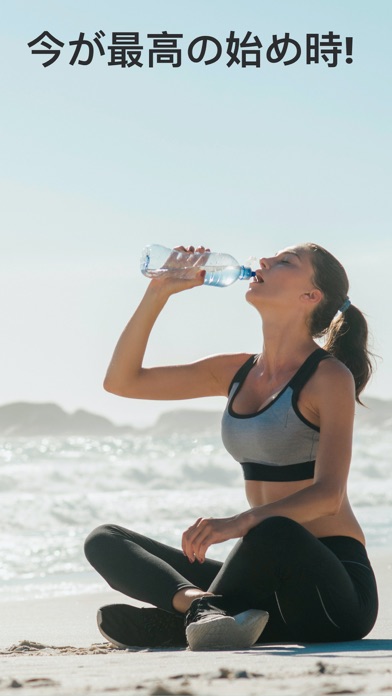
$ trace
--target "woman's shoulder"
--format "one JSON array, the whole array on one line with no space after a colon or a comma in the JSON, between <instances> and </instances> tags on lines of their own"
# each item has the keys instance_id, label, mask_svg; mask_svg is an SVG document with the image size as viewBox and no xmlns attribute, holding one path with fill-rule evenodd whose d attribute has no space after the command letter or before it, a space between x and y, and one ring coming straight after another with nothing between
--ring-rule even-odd
<instances>
[{"instance_id":1,"label":"woman's shoulder","mask_svg":"<svg viewBox=\"0 0 392 696\"><path fill-rule=\"evenodd\" d=\"M340 360L331 354L325 351L327 359L321 360L316 374L324 378L342 379L348 381L354 381L354 378L349 368Z\"/></svg>"},{"instance_id":2,"label":"woman's shoulder","mask_svg":"<svg viewBox=\"0 0 392 696\"><path fill-rule=\"evenodd\" d=\"M304 387L301 393L301 404L308 418L319 427L327 422L335 423L337 418L339 423L350 421L354 414L355 404L355 385L353 376L349 369L339 360L333 356L320 361L316 370Z\"/></svg>"},{"instance_id":3,"label":"woman's shoulder","mask_svg":"<svg viewBox=\"0 0 392 696\"><path fill-rule=\"evenodd\" d=\"M246 353L228 353L224 354L217 354L210 356L210 365L216 379L220 383L223 394L227 394L230 386L237 373L250 359L255 357L256 354Z\"/></svg>"},{"instance_id":4,"label":"woman's shoulder","mask_svg":"<svg viewBox=\"0 0 392 696\"><path fill-rule=\"evenodd\" d=\"M252 358L255 358L257 354L245 353L226 353L224 354L216 354L210 357L215 358L216 362L221 366L222 370L229 372L236 371L242 367L246 362Z\"/></svg>"},{"instance_id":5,"label":"woman's shoulder","mask_svg":"<svg viewBox=\"0 0 392 696\"><path fill-rule=\"evenodd\" d=\"M333 355L329 355L328 359L321 360L317 369L308 384L309 390L314 396L318 395L324 398L338 399L343 397L355 399L355 384L353 374L345 364Z\"/></svg>"}]
</instances>

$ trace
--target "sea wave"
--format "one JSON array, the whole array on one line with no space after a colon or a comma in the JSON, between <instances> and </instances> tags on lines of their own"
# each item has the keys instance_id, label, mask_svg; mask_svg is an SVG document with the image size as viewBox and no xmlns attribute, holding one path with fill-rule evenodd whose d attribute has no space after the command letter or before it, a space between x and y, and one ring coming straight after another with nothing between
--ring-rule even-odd
<instances>
[{"instance_id":1,"label":"sea wave","mask_svg":"<svg viewBox=\"0 0 392 696\"><path fill-rule=\"evenodd\" d=\"M173 432L170 436L135 435L98 437L59 437L3 439L0 443L0 516L2 531L0 542L0 579L3 589L2 598L23 594L27 587L34 588L34 597L45 591L51 594L75 587L95 586L96 578L83 555L83 540L96 525L109 522L123 525L178 547L184 530L200 516L229 516L247 507L244 491L241 467L225 451L218 436L203 434L198 437ZM392 468L390 462L392 433L369 428L356 432L349 486L350 500L372 546L384 546L391 542L392 518ZM232 546L232 541L211 548L211 556L223 560Z\"/></svg>"}]
</instances>

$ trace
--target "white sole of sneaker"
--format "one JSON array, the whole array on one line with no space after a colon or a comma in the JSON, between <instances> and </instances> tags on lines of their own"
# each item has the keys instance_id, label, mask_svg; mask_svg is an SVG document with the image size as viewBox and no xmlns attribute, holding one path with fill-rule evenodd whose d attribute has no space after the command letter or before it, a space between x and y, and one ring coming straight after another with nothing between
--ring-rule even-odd
<instances>
[{"instance_id":1,"label":"white sole of sneaker","mask_svg":"<svg viewBox=\"0 0 392 696\"><path fill-rule=\"evenodd\" d=\"M189 624L186 630L186 635L189 647L192 651L247 649L251 647L257 640L267 624L269 617L268 612L252 609L241 613L234 617L226 616L219 616L212 618L208 618Z\"/></svg>"},{"instance_id":2,"label":"white sole of sneaker","mask_svg":"<svg viewBox=\"0 0 392 696\"><path fill-rule=\"evenodd\" d=\"M107 634L105 632L102 627L102 622L103 622L101 610L97 610L97 625L99 630L101 634L105 639L116 647L122 649L127 649L130 647L126 645L119 642L112 638Z\"/></svg>"}]
</instances>

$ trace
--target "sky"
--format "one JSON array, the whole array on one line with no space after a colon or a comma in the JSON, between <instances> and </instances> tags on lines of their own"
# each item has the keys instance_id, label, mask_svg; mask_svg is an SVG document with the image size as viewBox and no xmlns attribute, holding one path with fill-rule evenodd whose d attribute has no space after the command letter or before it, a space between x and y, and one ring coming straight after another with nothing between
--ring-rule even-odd
<instances>
[{"instance_id":1,"label":"sky","mask_svg":"<svg viewBox=\"0 0 392 696\"><path fill-rule=\"evenodd\" d=\"M148 425L162 412L176 408L224 408L224 397L177 402L127 400L104 392L102 382L117 339L141 299L148 282L139 272L139 257L145 244L201 244L233 255L242 263L250 256L268 256L289 245L311 240L326 247L343 263L349 276L351 301L367 315L378 368L366 394L392 400L392 328L388 306L392 288L391 181L391 105L389 32L392 12L389 0L360 3L356 0L267 0L199 0L198 4L176 0L116 0L115 4L100 0L13 0L4 11L1 32L1 242L2 390L0 404L18 401L57 403L69 412L82 408L110 417L115 422ZM144 366L185 363L213 353L261 351L262 339L260 318L244 299L248 283L238 282L226 289L203 287L172 297L154 327L146 353ZM232 30L241 40L249 30L261 40L261 67L227 66L226 39ZM143 67L126 68L108 65L112 32L139 32ZM161 63L148 67L149 34L165 32L181 34L182 64L177 68ZM326 34L330 31L340 35L344 48L334 69L325 62L306 64L306 34ZM224 48L220 60L210 65L189 61L187 50L192 40L205 34L217 38ZM301 57L291 65L265 59L273 34L283 37L286 32L301 45ZM96 46L91 65L70 65L74 48L69 44L83 32L90 42L100 30L105 54L101 57ZM64 44L58 60L44 69L44 56L33 54L27 45L46 30ZM353 63L346 63L345 39L353 36Z\"/></svg>"}]
</instances>

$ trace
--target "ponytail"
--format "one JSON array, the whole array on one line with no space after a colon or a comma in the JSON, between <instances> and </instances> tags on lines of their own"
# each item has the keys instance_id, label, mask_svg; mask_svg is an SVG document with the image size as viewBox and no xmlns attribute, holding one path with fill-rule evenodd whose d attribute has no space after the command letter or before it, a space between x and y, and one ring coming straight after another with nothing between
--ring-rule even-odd
<instances>
[{"instance_id":1,"label":"ponytail","mask_svg":"<svg viewBox=\"0 0 392 696\"><path fill-rule=\"evenodd\" d=\"M326 340L323 347L335 357L345 364L352 373L355 381L356 400L361 403L359 396L365 387L371 376L373 371L371 359L371 354L367 347L368 341L368 328L366 320L364 316L358 308L350 304L347 310L334 318L330 325L326 334Z\"/></svg>"},{"instance_id":2,"label":"ponytail","mask_svg":"<svg viewBox=\"0 0 392 696\"><path fill-rule=\"evenodd\" d=\"M342 265L335 257L323 248L315 244L308 244L304 246L309 252L314 271L313 283L323 294L323 298L312 313L309 320L309 329L313 338L325 337L324 349L345 364L352 373L354 378L357 403L362 403L358 397L365 387L373 372L372 355L368 348L368 326L365 318L359 309L352 305L347 296L349 286L346 272Z\"/></svg>"}]
</instances>

